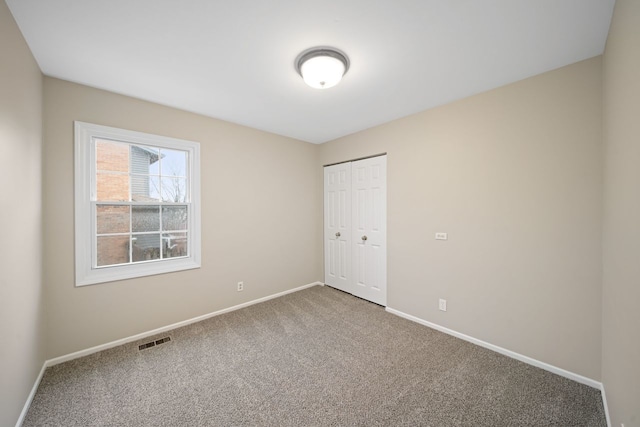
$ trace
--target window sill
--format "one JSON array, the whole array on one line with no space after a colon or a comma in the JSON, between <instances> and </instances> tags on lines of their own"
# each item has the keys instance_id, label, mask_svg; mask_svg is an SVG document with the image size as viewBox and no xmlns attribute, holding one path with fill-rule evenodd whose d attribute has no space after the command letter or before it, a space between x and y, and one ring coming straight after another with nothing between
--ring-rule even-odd
<instances>
[{"instance_id":1,"label":"window sill","mask_svg":"<svg viewBox=\"0 0 640 427\"><path fill-rule=\"evenodd\" d=\"M168 273L200 268L201 266L200 262L192 258L182 258L174 260L166 260L141 264L106 267L98 269L92 269L88 271L76 271L76 287L129 279L153 275L165 274Z\"/></svg>"}]
</instances>

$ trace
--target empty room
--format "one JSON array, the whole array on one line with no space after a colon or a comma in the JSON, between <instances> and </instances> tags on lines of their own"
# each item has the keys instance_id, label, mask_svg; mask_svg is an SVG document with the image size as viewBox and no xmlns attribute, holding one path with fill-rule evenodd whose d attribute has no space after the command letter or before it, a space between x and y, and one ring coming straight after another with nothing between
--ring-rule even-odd
<instances>
[{"instance_id":1,"label":"empty room","mask_svg":"<svg viewBox=\"0 0 640 427\"><path fill-rule=\"evenodd\" d=\"M638 0L358 0L318 4L306 1L161 1L1 0L0 5L0 168L2 175L2 233L0 281L0 426L587 426L640 427L640 4Z\"/></svg>"}]
</instances>

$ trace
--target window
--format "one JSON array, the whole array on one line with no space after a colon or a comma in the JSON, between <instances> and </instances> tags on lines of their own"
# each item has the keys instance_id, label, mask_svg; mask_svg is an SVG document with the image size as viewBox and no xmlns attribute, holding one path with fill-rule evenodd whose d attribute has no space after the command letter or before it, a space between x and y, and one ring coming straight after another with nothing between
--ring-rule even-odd
<instances>
[{"instance_id":1,"label":"window","mask_svg":"<svg viewBox=\"0 0 640 427\"><path fill-rule=\"evenodd\" d=\"M75 121L75 192L76 286L86 285L200 267L199 143L85 123Z\"/></svg>"}]
</instances>

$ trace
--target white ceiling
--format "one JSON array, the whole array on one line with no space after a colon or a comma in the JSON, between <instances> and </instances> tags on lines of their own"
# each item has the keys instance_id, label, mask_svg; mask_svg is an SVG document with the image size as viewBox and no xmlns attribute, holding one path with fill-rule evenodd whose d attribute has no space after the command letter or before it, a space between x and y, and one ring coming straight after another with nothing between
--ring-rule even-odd
<instances>
[{"instance_id":1,"label":"white ceiling","mask_svg":"<svg viewBox=\"0 0 640 427\"><path fill-rule=\"evenodd\" d=\"M604 48L615 0L327 0L323 2L304 0L6 0L40 67L46 75L116 92L318 144L420 111L601 54ZM301 51L317 45L333 46L348 54L352 66L339 86L323 91L307 87L294 69L294 60Z\"/></svg>"}]
</instances>

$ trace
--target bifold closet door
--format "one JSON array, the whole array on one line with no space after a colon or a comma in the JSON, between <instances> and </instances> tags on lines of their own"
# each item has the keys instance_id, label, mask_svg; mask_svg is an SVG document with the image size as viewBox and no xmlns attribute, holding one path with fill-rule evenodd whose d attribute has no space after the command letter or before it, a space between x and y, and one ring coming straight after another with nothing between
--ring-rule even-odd
<instances>
[{"instance_id":1,"label":"bifold closet door","mask_svg":"<svg viewBox=\"0 0 640 427\"><path fill-rule=\"evenodd\" d=\"M350 247L351 237L351 163L344 163L324 168L324 239L325 261L325 284L347 292L351 292L351 251Z\"/></svg>"},{"instance_id":2,"label":"bifold closet door","mask_svg":"<svg viewBox=\"0 0 640 427\"><path fill-rule=\"evenodd\" d=\"M324 172L324 237L325 259L325 284L382 305L386 305L386 155L372 158L325 167Z\"/></svg>"},{"instance_id":3,"label":"bifold closet door","mask_svg":"<svg viewBox=\"0 0 640 427\"><path fill-rule=\"evenodd\" d=\"M381 305L386 305L386 278L387 274L386 269L386 155L357 161L352 163L352 260L352 293L357 296Z\"/></svg>"}]
</instances>

